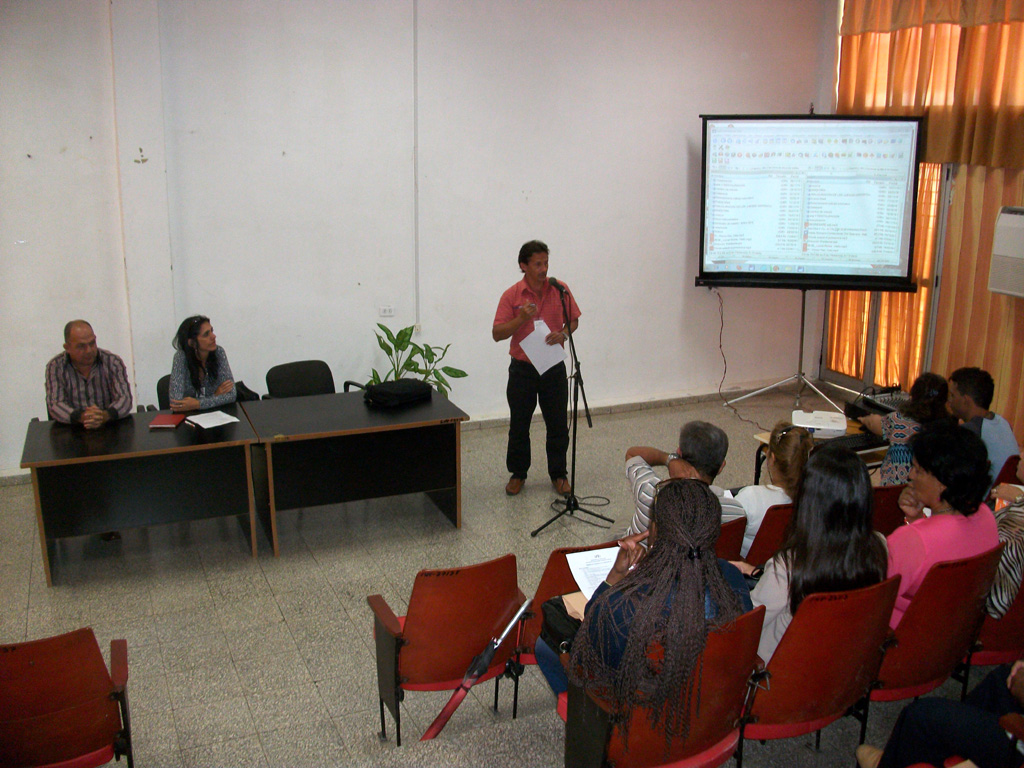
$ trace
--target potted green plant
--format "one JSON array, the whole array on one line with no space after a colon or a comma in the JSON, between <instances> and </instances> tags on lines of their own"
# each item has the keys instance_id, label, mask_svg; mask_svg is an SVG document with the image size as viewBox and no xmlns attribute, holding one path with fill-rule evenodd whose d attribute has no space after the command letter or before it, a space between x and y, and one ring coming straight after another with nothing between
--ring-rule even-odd
<instances>
[{"instance_id":1,"label":"potted green plant","mask_svg":"<svg viewBox=\"0 0 1024 768\"><path fill-rule=\"evenodd\" d=\"M449 350L450 344L443 346L421 345L411 341L416 326L409 326L394 333L384 324L378 323L379 332L375 333L379 346L386 353L391 369L385 371L383 377L377 369L372 369L372 376L368 384L378 384L385 381L416 377L428 382L446 397L449 393L451 386L447 378L463 378L467 376L466 371L450 366L442 366L441 362Z\"/></svg>"}]
</instances>

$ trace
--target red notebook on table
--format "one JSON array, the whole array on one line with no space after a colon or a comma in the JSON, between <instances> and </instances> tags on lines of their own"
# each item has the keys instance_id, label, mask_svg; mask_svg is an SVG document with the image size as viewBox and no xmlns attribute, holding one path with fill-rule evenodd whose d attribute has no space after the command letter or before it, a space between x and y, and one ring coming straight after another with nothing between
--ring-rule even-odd
<instances>
[{"instance_id":1,"label":"red notebook on table","mask_svg":"<svg viewBox=\"0 0 1024 768\"><path fill-rule=\"evenodd\" d=\"M150 429L173 429L179 426L185 419L185 414L179 414L172 413L170 414L160 414L154 417L149 426Z\"/></svg>"}]
</instances>

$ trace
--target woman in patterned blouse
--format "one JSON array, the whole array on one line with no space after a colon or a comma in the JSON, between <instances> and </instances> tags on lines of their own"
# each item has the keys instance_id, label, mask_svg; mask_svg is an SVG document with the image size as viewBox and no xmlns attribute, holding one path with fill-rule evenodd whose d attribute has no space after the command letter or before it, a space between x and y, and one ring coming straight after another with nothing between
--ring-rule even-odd
<instances>
[{"instance_id":1,"label":"woman in patterned blouse","mask_svg":"<svg viewBox=\"0 0 1024 768\"><path fill-rule=\"evenodd\" d=\"M223 348L217 345L216 336L208 317L196 315L186 319L180 326L172 343L176 350L173 360L169 388L171 411L180 412L219 407L235 401L236 393L227 356Z\"/></svg>"},{"instance_id":2,"label":"woman in patterned blouse","mask_svg":"<svg viewBox=\"0 0 1024 768\"><path fill-rule=\"evenodd\" d=\"M898 410L884 416L873 414L861 417L860 420L868 430L882 437L890 444L880 468L880 485L897 485L907 483L913 456L909 441L924 425L943 419L951 420L946 404L948 393L947 381L941 375L925 372L918 377L911 388L909 401L901 405Z\"/></svg>"}]
</instances>

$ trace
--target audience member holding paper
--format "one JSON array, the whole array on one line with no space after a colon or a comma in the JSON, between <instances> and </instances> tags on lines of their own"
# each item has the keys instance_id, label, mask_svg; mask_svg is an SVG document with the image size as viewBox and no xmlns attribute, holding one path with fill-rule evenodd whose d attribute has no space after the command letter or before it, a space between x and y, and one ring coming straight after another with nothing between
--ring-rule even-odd
<instances>
[{"instance_id":1,"label":"audience member holding paper","mask_svg":"<svg viewBox=\"0 0 1024 768\"><path fill-rule=\"evenodd\" d=\"M530 423L539 401L546 428L546 448L548 472L554 488L560 494L570 493L566 457L569 441L567 417L568 388L563 346L570 331L575 331L581 313L570 290L564 283L553 284L548 278L549 248L542 242L535 240L525 243L520 249L518 261L523 278L504 292L499 302L492 327L492 337L497 343L509 338L511 359L506 393L510 411L510 421L506 463L511 476L505 488L507 495L516 495L521 491L531 464ZM565 325L561 298L564 293L570 326Z\"/></svg>"},{"instance_id":2,"label":"audience member holding paper","mask_svg":"<svg viewBox=\"0 0 1024 768\"><path fill-rule=\"evenodd\" d=\"M217 345L216 336L208 317L196 314L182 322L173 341L176 351L173 358L169 390L171 409L176 412L183 412L213 408L235 402L236 393L226 352Z\"/></svg>"},{"instance_id":3,"label":"audience member holding paper","mask_svg":"<svg viewBox=\"0 0 1024 768\"><path fill-rule=\"evenodd\" d=\"M677 691L693 671L692 665L703 648L708 630L727 623L752 607L746 582L735 567L714 555L720 527L719 502L705 482L688 479L670 479L660 487L654 501L649 531L624 538L604 582L598 585L586 606L584 619L571 647L570 673L579 684L612 693L617 715L625 715L643 690L647 704L657 710L664 709L671 722L685 713L685 703L680 703ZM539 666L556 693L566 690L567 679L555 652L539 639L535 648ZM664 648L663 674L656 674L647 662L647 653L655 642ZM639 544L646 539L647 549Z\"/></svg>"}]
</instances>

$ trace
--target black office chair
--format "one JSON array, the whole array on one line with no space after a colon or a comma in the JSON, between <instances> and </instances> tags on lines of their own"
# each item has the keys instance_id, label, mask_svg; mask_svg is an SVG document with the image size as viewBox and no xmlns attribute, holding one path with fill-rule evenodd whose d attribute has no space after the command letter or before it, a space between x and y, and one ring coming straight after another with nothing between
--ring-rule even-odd
<instances>
[{"instance_id":1,"label":"black office chair","mask_svg":"<svg viewBox=\"0 0 1024 768\"><path fill-rule=\"evenodd\" d=\"M170 410L169 385L170 375L163 375L158 381L156 387L157 393L158 405L160 410Z\"/></svg>"},{"instance_id":2,"label":"black office chair","mask_svg":"<svg viewBox=\"0 0 1024 768\"><path fill-rule=\"evenodd\" d=\"M321 394L332 394L336 392L333 376L329 367L323 360L306 360L277 365L268 370L266 377L268 393L264 398L283 398Z\"/></svg>"}]
</instances>

